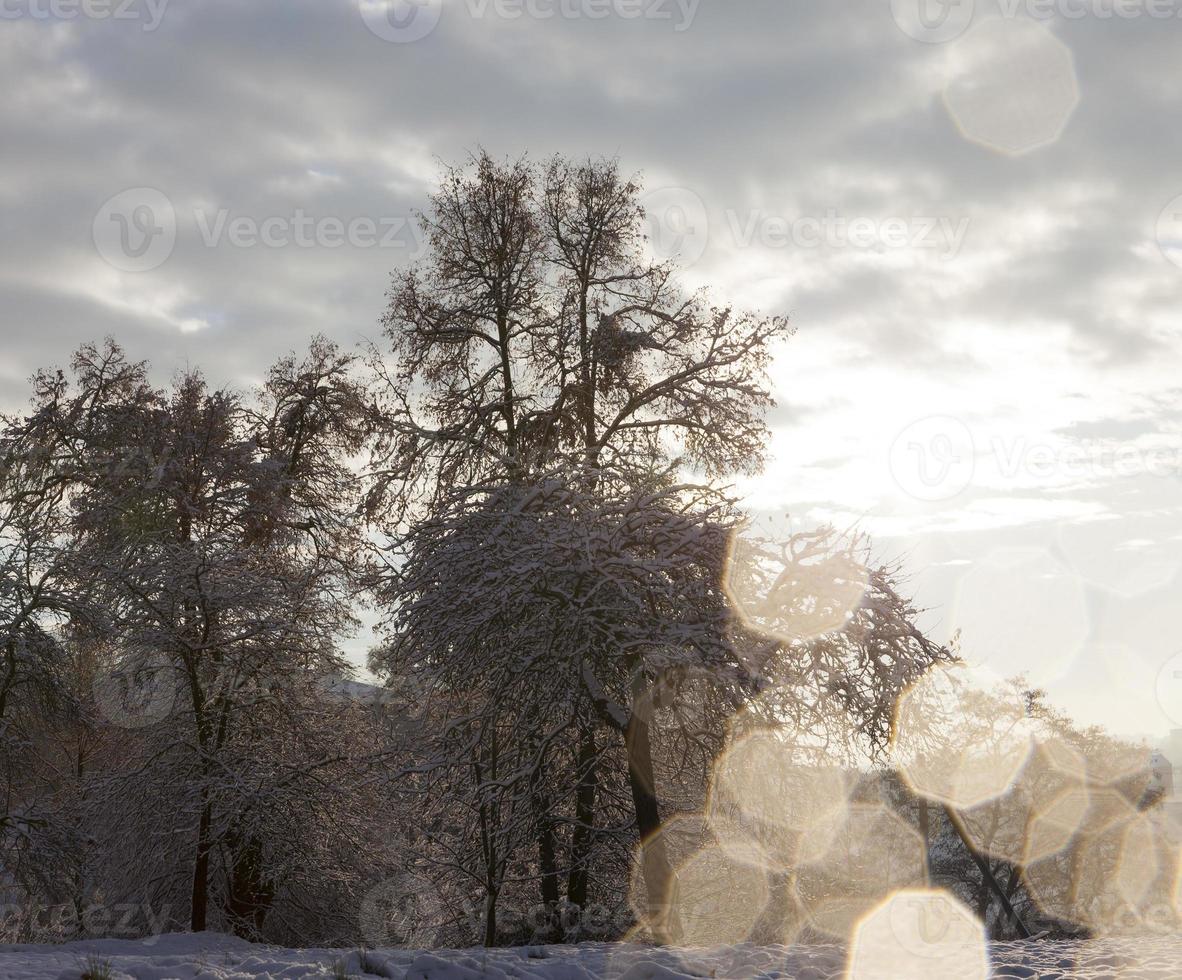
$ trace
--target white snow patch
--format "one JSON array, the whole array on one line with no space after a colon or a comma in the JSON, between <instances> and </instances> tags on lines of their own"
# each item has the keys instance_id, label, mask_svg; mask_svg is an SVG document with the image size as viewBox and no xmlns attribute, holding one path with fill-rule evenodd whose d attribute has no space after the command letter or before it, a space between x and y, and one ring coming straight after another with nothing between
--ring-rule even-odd
<instances>
[{"instance_id":1,"label":"white snow patch","mask_svg":"<svg viewBox=\"0 0 1182 980\"><path fill-rule=\"evenodd\" d=\"M832 946L779 947L742 945L711 950L678 950L607 944L456 951L386 950L292 949L252 944L230 936L208 934L169 934L145 940L89 940L54 946L0 946L0 980L77 980L90 962L110 963L112 980L297 980L334 977L336 963L341 963L349 977L407 980L587 980L604 976L621 980L682 980L707 977L749 980L837 980L845 975L844 951ZM991 951L995 978L1061 977L1065 980L1098 980L1116 975L1167 979L1182 976L1182 936L1149 939L1095 941L1088 943L1046 942L994 944Z\"/></svg>"}]
</instances>

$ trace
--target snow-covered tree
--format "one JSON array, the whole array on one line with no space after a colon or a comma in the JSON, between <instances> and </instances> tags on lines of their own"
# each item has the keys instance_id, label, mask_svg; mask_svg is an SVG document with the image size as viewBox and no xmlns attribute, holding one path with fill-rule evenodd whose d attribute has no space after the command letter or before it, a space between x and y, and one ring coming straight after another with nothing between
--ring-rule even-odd
<instances>
[{"instance_id":1,"label":"snow-covered tree","mask_svg":"<svg viewBox=\"0 0 1182 980\"><path fill-rule=\"evenodd\" d=\"M66 547L78 566L92 571L89 594L111 617L103 631L89 636L104 643L103 666L95 682L94 703L104 723L129 730L121 765L94 775L90 804L97 808L118 806L125 818L112 824L111 850L128 864L127 875L155 881L159 895L176 899L186 878L190 928L205 929L216 894L220 919L241 932L256 933L283 882L280 850L301 838L278 833L276 802L297 793L311 813L317 797L339 792L349 781L322 725L323 679L347 672L336 642L352 625L360 534L352 515L354 482L349 463L361 444L360 403L348 375L350 359L318 340L303 361L281 360L253 402L228 390L210 390L197 373L185 374L167 393L149 385L145 366L130 364L116 346L83 348L75 358L72 383L62 373L41 376L21 434L28 445L53 445L61 457L62 489L70 504Z\"/></svg>"},{"instance_id":2,"label":"snow-covered tree","mask_svg":"<svg viewBox=\"0 0 1182 980\"><path fill-rule=\"evenodd\" d=\"M884 571L873 574L876 588L845 607L862 610L853 626L843 615L802 643L760 634L732 615L722 581L739 519L732 500L702 481L760 468L768 439L763 416L772 403L765 367L790 332L785 319L742 313L680 288L673 265L647 258L640 184L605 160L498 163L482 153L469 166L448 169L422 223L430 251L425 263L395 276L385 323L390 349L370 351L377 415L369 514L388 538L388 573L378 588L389 636L372 665L392 677L419 676L452 700L474 739L436 761L455 768L492 732L504 752L503 725L538 748L512 772L469 785L475 799L494 791L516 817L498 854L519 853L546 906L556 904L565 875L568 901L585 904L596 844L612 845L597 811L612 808L604 766L621 767L637 834L653 839L662 822L657 760L685 787L702 783L730 712L767 684L771 665L799 677L818 698L845 699L867 737L880 741L889 726L890 695L939 653L923 641ZM650 900L658 907L672 871L658 841L643 852ZM798 611L827 597L798 589Z\"/></svg>"}]
</instances>

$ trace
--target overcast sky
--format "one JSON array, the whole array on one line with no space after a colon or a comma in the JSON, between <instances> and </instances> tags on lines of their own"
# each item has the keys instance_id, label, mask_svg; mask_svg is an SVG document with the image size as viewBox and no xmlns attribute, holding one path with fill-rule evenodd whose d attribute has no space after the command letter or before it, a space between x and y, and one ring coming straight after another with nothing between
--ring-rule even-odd
<instances>
[{"instance_id":1,"label":"overcast sky","mask_svg":"<svg viewBox=\"0 0 1182 980\"><path fill-rule=\"evenodd\" d=\"M773 458L765 475L742 486L754 512L800 528L828 520L870 531L880 556L902 558L936 637L961 629L966 657L1000 676L1025 670L1077 718L1151 736L1182 725L1182 640L1175 626L1182 589L1182 377L1182 129L1181 0L399 0L0 0L0 408L17 408L36 367L64 363L77 344L111 334L166 379L185 365L201 366L214 381L252 385L275 358L321 331L347 344L375 335L390 270L413 259L417 244L407 220L431 190L438 159L456 161L481 144L497 155L609 154L646 177L654 252L682 258L690 285L709 284L729 302L791 316L798 332L776 360Z\"/></svg>"}]
</instances>

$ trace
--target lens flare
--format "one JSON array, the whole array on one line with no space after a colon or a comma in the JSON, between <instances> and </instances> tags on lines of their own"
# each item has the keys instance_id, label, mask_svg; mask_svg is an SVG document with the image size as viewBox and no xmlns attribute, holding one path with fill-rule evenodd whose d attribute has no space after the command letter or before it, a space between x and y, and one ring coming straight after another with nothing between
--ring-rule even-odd
<instances>
[{"instance_id":1,"label":"lens flare","mask_svg":"<svg viewBox=\"0 0 1182 980\"><path fill-rule=\"evenodd\" d=\"M850 790L848 777L840 768L826 761L818 750L800 747L768 731L752 733L731 744L715 764L708 797L707 814L719 837L731 837L736 831L744 835L749 846L758 847L776 867L786 871L799 862L820 855L833 839L845 818Z\"/></svg>"},{"instance_id":2,"label":"lens flare","mask_svg":"<svg viewBox=\"0 0 1182 980\"><path fill-rule=\"evenodd\" d=\"M1021 863L1027 866L1057 854L1067 847L1083 825L1091 804L1091 794L1086 785L1074 785L1063 790L1043 806L1033 811L1026 833L1026 838Z\"/></svg>"},{"instance_id":3,"label":"lens flare","mask_svg":"<svg viewBox=\"0 0 1182 980\"><path fill-rule=\"evenodd\" d=\"M858 923L854 933L847 974L848 980L898 980L902 978L956 978L960 980L985 980L989 975L989 959L984 928L970 910L948 892L917 889L907 889L897 892L875 908Z\"/></svg>"},{"instance_id":4,"label":"lens flare","mask_svg":"<svg viewBox=\"0 0 1182 980\"><path fill-rule=\"evenodd\" d=\"M847 941L858 920L895 890L926 885L926 864L924 843L918 832L893 810L881 804L856 804L851 807L834 840L821 857L800 867L797 874L797 892L814 928L839 941Z\"/></svg>"},{"instance_id":5,"label":"lens flare","mask_svg":"<svg viewBox=\"0 0 1182 980\"><path fill-rule=\"evenodd\" d=\"M1058 738L1050 737L1036 742L1026 764L1008 791L1000 797L960 812L962 823L975 848L982 853L1019 866L1027 860L1049 856L1066 845L1078 827L1087 808L1086 763L1082 755ZM1069 803L1064 804L1063 795L1075 790L1083 796L1074 813ZM1031 846L1032 835L1037 835L1037 843Z\"/></svg>"},{"instance_id":6,"label":"lens flare","mask_svg":"<svg viewBox=\"0 0 1182 980\"><path fill-rule=\"evenodd\" d=\"M652 867L672 869L682 864L703 848L717 844L713 831L701 814L684 814L675 816L665 822L657 833L644 840L636 849L632 863L629 893L630 903L637 920L643 928L654 929L662 926L669 895L650 895L649 876ZM665 888L671 887L671 882L665 882Z\"/></svg>"},{"instance_id":7,"label":"lens flare","mask_svg":"<svg viewBox=\"0 0 1182 980\"><path fill-rule=\"evenodd\" d=\"M891 742L891 757L906 783L915 793L958 809L971 809L1007 793L1026 763L1033 747L1034 727L1027 716L1025 704L1005 702L974 687L963 667L938 667L930 670L902 695L897 704Z\"/></svg>"},{"instance_id":8,"label":"lens flare","mask_svg":"<svg viewBox=\"0 0 1182 980\"><path fill-rule=\"evenodd\" d=\"M867 569L854 553L852 546L841 546L828 534L801 536L778 548L747 538L737 532L731 538L723 579L723 587L733 610L746 627L757 633L786 642L806 641L842 630L862 602L870 585Z\"/></svg>"},{"instance_id":9,"label":"lens flare","mask_svg":"<svg viewBox=\"0 0 1182 980\"><path fill-rule=\"evenodd\" d=\"M732 852L716 845L700 850L676 870L670 893L669 934L677 944L688 947L707 947L737 944L748 939L764 912L770 893L767 874L753 863L736 860Z\"/></svg>"},{"instance_id":10,"label":"lens flare","mask_svg":"<svg viewBox=\"0 0 1182 980\"><path fill-rule=\"evenodd\" d=\"M1024 869L1024 880L1031 896L1043 913L1056 920L1085 927L1099 934L1111 934L1137 918L1138 911L1121 892L1134 892L1142 887L1146 870L1145 861L1157 861L1142 855L1122 873L1121 861L1127 834L1136 824L1139 813L1126 797L1112 789L1094 789L1087 792L1087 805L1071 839L1071 846L1039 860L1031 860ZM1059 806L1073 818L1080 805L1080 796L1073 791ZM1153 878L1160 876L1156 869Z\"/></svg>"}]
</instances>

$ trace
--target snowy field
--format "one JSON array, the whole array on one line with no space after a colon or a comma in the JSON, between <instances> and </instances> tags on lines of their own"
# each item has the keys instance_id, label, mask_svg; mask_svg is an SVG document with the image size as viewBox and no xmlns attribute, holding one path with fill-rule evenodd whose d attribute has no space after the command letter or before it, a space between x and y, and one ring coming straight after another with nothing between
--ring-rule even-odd
<instances>
[{"instance_id":1,"label":"snowy field","mask_svg":"<svg viewBox=\"0 0 1182 980\"><path fill-rule=\"evenodd\" d=\"M256 945L225 936L166 935L150 941L98 940L54 946L0 946L0 979L78 980L90 965L110 965L109 980L274 980L313 977L384 977L393 980L509 980L585 980L592 977L625 977L629 980L677 980L684 977L819 980L846 977L845 955L837 947L731 947L712 951L658 950L633 946L591 944L575 947L534 947L488 951L376 951L363 954L321 949L296 950ZM1091 980L1162 980L1182 976L1182 939L1178 938L1078 943L1042 942L993 945L991 952L993 978L1087 978ZM945 980L966 980L936 969L924 975ZM854 977L882 977L880 972L871 970ZM922 980L922 976L910 975L897 980Z\"/></svg>"}]
</instances>

